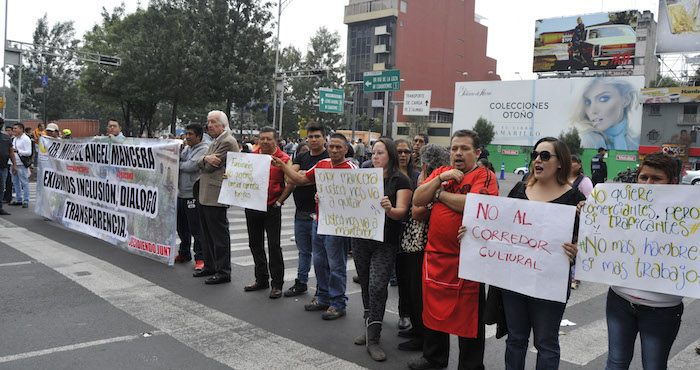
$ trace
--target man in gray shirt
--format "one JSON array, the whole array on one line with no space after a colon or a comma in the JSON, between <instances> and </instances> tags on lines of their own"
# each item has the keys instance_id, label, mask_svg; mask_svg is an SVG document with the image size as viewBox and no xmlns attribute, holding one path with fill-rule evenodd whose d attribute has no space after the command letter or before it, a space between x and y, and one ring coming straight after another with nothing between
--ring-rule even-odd
<instances>
[{"instance_id":1,"label":"man in gray shirt","mask_svg":"<svg viewBox=\"0 0 700 370\"><path fill-rule=\"evenodd\" d=\"M177 232L181 241L178 254L175 258L175 263L181 263L191 261L192 257L190 249L192 237L194 240L195 271L201 271L204 267L202 249L200 239L201 229L198 216L198 203L193 193L193 188L200 175L200 170L198 164L199 159L205 154L210 144L202 141L203 127L195 122L186 126L185 131L185 146L180 155L179 166L179 174L177 208Z\"/></svg>"},{"instance_id":2,"label":"man in gray shirt","mask_svg":"<svg viewBox=\"0 0 700 370\"><path fill-rule=\"evenodd\" d=\"M17 174L18 168L17 170L16 159L14 155L14 151L12 145L12 139L10 135L0 132L0 195L4 194L7 176L9 176L10 164L12 164L11 169L14 174ZM3 210L1 201L0 203L0 215L11 215L7 211ZM0 128L4 124L4 120L0 117Z\"/></svg>"}]
</instances>

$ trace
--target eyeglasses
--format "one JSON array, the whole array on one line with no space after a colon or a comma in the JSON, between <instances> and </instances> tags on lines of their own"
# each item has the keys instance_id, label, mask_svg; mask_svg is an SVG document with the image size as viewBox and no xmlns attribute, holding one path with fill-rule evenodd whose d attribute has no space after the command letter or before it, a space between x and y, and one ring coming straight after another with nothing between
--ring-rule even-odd
<instances>
[{"instance_id":1,"label":"eyeglasses","mask_svg":"<svg viewBox=\"0 0 700 370\"><path fill-rule=\"evenodd\" d=\"M398 150L398 153L399 155L404 154L411 154L411 151L409 150Z\"/></svg>"},{"instance_id":2,"label":"eyeglasses","mask_svg":"<svg viewBox=\"0 0 700 370\"><path fill-rule=\"evenodd\" d=\"M552 157L556 157L556 155L552 154L548 151L540 151L542 152L532 151L530 155L531 161L535 161L537 159L538 155L542 161L545 162L549 161Z\"/></svg>"}]
</instances>

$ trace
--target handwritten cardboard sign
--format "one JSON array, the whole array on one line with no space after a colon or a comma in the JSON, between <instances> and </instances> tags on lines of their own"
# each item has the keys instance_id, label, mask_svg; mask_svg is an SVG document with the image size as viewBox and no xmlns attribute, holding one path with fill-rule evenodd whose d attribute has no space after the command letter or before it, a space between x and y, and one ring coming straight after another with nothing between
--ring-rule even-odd
<instances>
[{"instance_id":1,"label":"handwritten cardboard sign","mask_svg":"<svg viewBox=\"0 0 700 370\"><path fill-rule=\"evenodd\" d=\"M383 174L382 169L315 169L315 178L319 203L318 226L317 233L324 235L330 235L377 240L381 242L384 238L385 211L380 205L380 201L384 195Z\"/></svg>"},{"instance_id":2,"label":"handwritten cardboard sign","mask_svg":"<svg viewBox=\"0 0 700 370\"><path fill-rule=\"evenodd\" d=\"M697 187L676 185L606 184L598 184L581 211L576 273L577 279L688 297L700 298L700 209Z\"/></svg>"},{"instance_id":3,"label":"handwritten cardboard sign","mask_svg":"<svg viewBox=\"0 0 700 370\"><path fill-rule=\"evenodd\" d=\"M223 181L218 200L219 203L232 205L240 207L263 211L267 211L267 202L270 170L271 156L267 155L236 152L228 152L226 162L226 171L227 178Z\"/></svg>"},{"instance_id":4,"label":"handwritten cardboard sign","mask_svg":"<svg viewBox=\"0 0 700 370\"><path fill-rule=\"evenodd\" d=\"M567 288L570 265L562 246L563 242L571 242L575 219L576 207L557 204L474 194L468 194L463 215L463 223L467 229L461 241L459 278L486 283L533 297L566 303Z\"/></svg>"}]
</instances>

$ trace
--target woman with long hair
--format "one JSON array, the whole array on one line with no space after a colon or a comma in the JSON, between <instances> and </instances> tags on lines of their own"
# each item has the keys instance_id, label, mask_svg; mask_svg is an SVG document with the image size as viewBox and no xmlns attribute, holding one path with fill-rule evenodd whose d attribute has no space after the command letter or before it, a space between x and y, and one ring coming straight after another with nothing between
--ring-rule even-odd
<instances>
[{"instance_id":1,"label":"woman with long hair","mask_svg":"<svg viewBox=\"0 0 700 370\"><path fill-rule=\"evenodd\" d=\"M380 242L372 240L353 238L352 243L353 256L361 287L366 331L364 335L355 339L355 343L359 344L366 343L368 352L375 361L384 361L386 356L379 343L388 292L388 286L395 260L402 228L402 222L408 210L412 195L411 181L400 170L396 145L390 138L382 137L374 143L372 161L373 167L383 169L384 189L384 195L379 204L385 211L384 241Z\"/></svg>"},{"instance_id":2,"label":"woman with long hair","mask_svg":"<svg viewBox=\"0 0 700 370\"><path fill-rule=\"evenodd\" d=\"M638 132L639 128L630 126L628 120L630 113L638 105L637 101L638 89L625 80L619 79L598 77L593 79L584 90L582 94L578 99L571 119L574 126L579 130L582 147L587 148L595 148L602 147L614 150L636 150L639 145L640 133Z\"/></svg>"},{"instance_id":3,"label":"woman with long hair","mask_svg":"<svg viewBox=\"0 0 700 370\"><path fill-rule=\"evenodd\" d=\"M530 333L534 331L534 344L537 351L537 369L558 369L560 357L558 331L566 304L532 297L504 289L502 292L508 335L506 342L505 364L506 369L524 369ZM564 142L552 137L544 137L537 142L531 154L530 175L526 183L520 182L511 191L507 197L575 206L585 198L581 192L571 186L568 179L572 160L568 147ZM571 243L565 243L563 247L571 265L574 261L577 249L576 245L578 220L577 216Z\"/></svg>"}]
</instances>

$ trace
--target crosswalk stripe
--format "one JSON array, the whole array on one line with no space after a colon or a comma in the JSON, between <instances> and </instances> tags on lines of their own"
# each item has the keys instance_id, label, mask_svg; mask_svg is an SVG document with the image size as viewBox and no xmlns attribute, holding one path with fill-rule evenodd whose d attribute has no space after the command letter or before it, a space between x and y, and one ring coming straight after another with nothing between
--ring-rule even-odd
<instances>
[{"instance_id":1,"label":"crosswalk stripe","mask_svg":"<svg viewBox=\"0 0 700 370\"><path fill-rule=\"evenodd\" d=\"M700 348L700 340L696 340L695 342L690 344L669 360L667 369L689 369L698 368L698 353L696 353L696 348Z\"/></svg>"},{"instance_id":2,"label":"crosswalk stripe","mask_svg":"<svg viewBox=\"0 0 700 370\"><path fill-rule=\"evenodd\" d=\"M248 369L254 368L279 369L283 368L360 369L358 365L281 336L176 294L151 282L111 264L22 228L0 226L2 238L6 244L43 264L90 291L115 307L166 334L203 355L232 368Z\"/></svg>"},{"instance_id":3,"label":"crosswalk stripe","mask_svg":"<svg viewBox=\"0 0 700 370\"><path fill-rule=\"evenodd\" d=\"M565 335L560 335L559 338L561 353L561 360L583 366L600 356L606 353L608 349L607 330L607 324L605 319L600 319L572 330ZM533 347L531 351L536 352Z\"/></svg>"}]
</instances>

